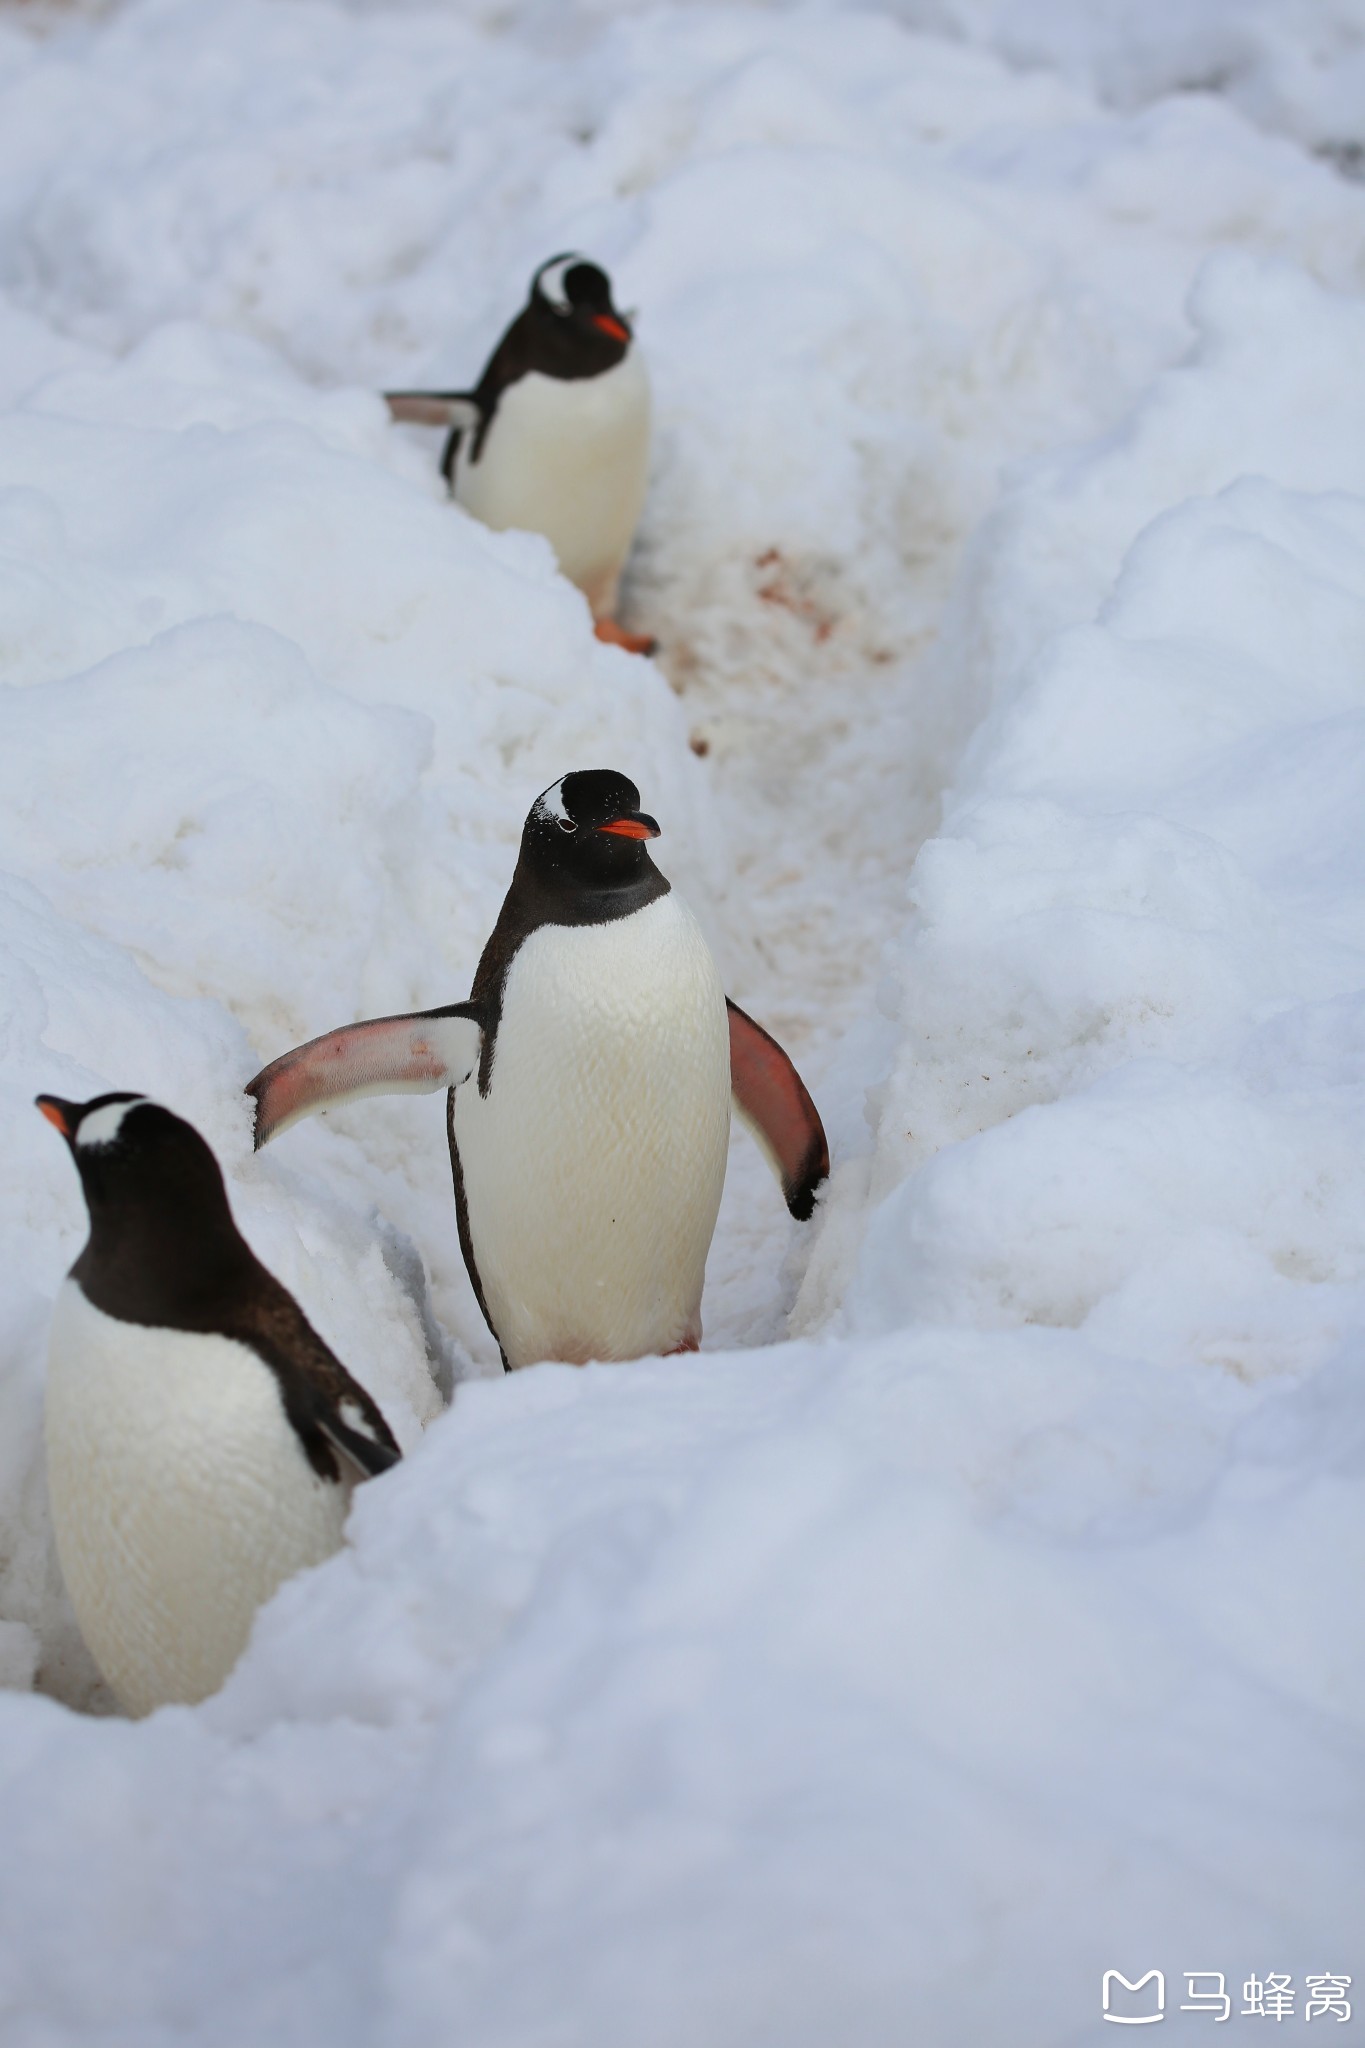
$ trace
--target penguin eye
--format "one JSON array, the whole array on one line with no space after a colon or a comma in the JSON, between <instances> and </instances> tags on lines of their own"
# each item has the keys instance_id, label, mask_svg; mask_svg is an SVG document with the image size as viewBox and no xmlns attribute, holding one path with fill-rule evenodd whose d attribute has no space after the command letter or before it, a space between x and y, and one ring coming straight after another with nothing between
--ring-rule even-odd
<instances>
[{"instance_id":1,"label":"penguin eye","mask_svg":"<svg viewBox=\"0 0 1365 2048\"><path fill-rule=\"evenodd\" d=\"M576 832L577 828L576 824L571 820L567 818L561 818L557 820L558 826L561 832L571 835Z\"/></svg>"}]
</instances>

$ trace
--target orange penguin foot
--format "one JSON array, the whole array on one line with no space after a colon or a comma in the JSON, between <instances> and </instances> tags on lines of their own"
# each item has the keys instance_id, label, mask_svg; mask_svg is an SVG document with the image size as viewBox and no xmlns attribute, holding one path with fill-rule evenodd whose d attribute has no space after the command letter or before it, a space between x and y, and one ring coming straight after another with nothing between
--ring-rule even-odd
<instances>
[{"instance_id":1,"label":"orange penguin foot","mask_svg":"<svg viewBox=\"0 0 1365 2048\"><path fill-rule=\"evenodd\" d=\"M658 642L653 636L630 633L610 617L600 617L594 620L594 630L597 638L605 643L620 647L629 652L646 656L655 653Z\"/></svg>"}]
</instances>

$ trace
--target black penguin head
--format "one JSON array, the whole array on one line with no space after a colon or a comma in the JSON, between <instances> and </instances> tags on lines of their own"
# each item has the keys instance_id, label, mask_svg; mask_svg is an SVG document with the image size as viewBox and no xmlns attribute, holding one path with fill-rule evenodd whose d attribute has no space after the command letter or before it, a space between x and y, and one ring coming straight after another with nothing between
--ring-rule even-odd
<instances>
[{"instance_id":1,"label":"black penguin head","mask_svg":"<svg viewBox=\"0 0 1365 2048\"><path fill-rule=\"evenodd\" d=\"M597 374L623 360L632 340L631 322L613 306L609 277L597 266L574 253L553 257L539 267L532 278L529 310L538 338L550 356L574 365L573 374Z\"/></svg>"},{"instance_id":2,"label":"black penguin head","mask_svg":"<svg viewBox=\"0 0 1365 2048\"><path fill-rule=\"evenodd\" d=\"M592 891L626 889L657 873L648 850L648 841L660 835L658 823L639 809L639 790L626 776L610 769L569 772L538 797L528 816L522 837L521 860L541 881Z\"/></svg>"},{"instance_id":3,"label":"black penguin head","mask_svg":"<svg viewBox=\"0 0 1365 2048\"><path fill-rule=\"evenodd\" d=\"M104 1260L134 1261L142 1280L152 1291L178 1291L247 1250L233 1223L220 1168L209 1146L190 1124L142 1095L115 1091L80 1104L45 1094L36 1098L37 1107L66 1140L81 1179L90 1218L90 1239L74 1271L82 1278Z\"/></svg>"}]
</instances>

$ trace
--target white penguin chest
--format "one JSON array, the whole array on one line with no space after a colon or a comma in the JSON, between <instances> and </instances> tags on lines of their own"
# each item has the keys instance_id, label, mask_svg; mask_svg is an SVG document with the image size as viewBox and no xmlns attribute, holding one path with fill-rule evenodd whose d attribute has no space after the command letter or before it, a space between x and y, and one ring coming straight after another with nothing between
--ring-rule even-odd
<instances>
[{"instance_id":1,"label":"white penguin chest","mask_svg":"<svg viewBox=\"0 0 1365 2048\"><path fill-rule=\"evenodd\" d=\"M129 1713L142 1714L169 1700L194 1701L218 1689L245 1646L257 1608L291 1572L329 1556L340 1544L351 1488L347 1480L328 1482L313 1472L283 1408L274 1374L249 1348L225 1337L144 1327L107 1316L68 1278L57 1299L50 1337L45 1429L51 1511L59 1558L82 1632L102 1672Z\"/></svg>"},{"instance_id":2,"label":"white penguin chest","mask_svg":"<svg viewBox=\"0 0 1365 2048\"><path fill-rule=\"evenodd\" d=\"M563 573L583 589L596 613L607 612L643 506L648 467L650 404L648 378L638 349L632 346L621 363L597 376L564 381L532 371L502 392L477 461L472 460L474 435L462 437L454 475L454 496L471 514L498 530L517 528L542 533L550 540Z\"/></svg>"},{"instance_id":3,"label":"white penguin chest","mask_svg":"<svg viewBox=\"0 0 1365 2048\"><path fill-rule=\"evenodd\" d=\"M723 1186L729 1128L729 1039L723 988L708 947L687 906L672 892L628 917L599 927L542 927L520 946L508 974L488 1096L471 1083L455 1092L454 1125L476 1266L496 1332L512 1365L542 1359L627 1358L672 1347L697 1335L705 1264Z\"/></svg>"}]
</instances>

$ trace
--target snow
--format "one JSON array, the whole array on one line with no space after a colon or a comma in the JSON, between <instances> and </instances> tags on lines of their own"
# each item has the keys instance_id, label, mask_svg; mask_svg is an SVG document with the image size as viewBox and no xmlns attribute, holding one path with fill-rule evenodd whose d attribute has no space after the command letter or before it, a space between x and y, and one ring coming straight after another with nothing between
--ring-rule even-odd
<instances>
[{"instance_id":1,"label":"snow","mask_svg":"<svg viewBox=\"0 0 1365 2048\"><path fill-rule=\"evenodd\" d=\"M1139 8L1119 0L954 0L891 0L898 17L986 44L1022 66L1043 65L1096 90L1111 103L1130 108L1170 93L1217 92L1267 129L1282 131L1357 170L1365 159L1365 17L1357 0L1149 0Z\"/></svg>"},{"instance_id":2,"label":"snow","mask_svg":"<svg viewBox=\"0 0 1365 2048\"><path fill-rule=\"evenodd\" d=\"M1175 2034L1184 1970L1360 1972L1362 1342L1365 1326L1365 210L1361 11L1347 1L896 0L882 9L495 0L436 6L134 0L111 7L0 10L0 1327L0 2038L17 2045L593 2048L1091 2041L1104 1969L1164 1969ZM737 1133L696 1359L499 1374L458 1254L439 1101L359 1102L253 1156L243 1083L268 1058L336 1022L460 999L503 895L526 808L570 768L628 772L738 1001L790 1045L825 1115L836 1165L814 1225L791 1226L758 1151ZM205 1132L250 1240L383 1408L407 1456L358 1495L343 1553L280 1591L219 1698L118 1721L76 1634L50 1548L40 1448L46 1318L84 1230L75 1174L31 1097L145 1089ZM468 382L540 260L587 249L638 315L657 405L653 474L625 615L660 636L657 665L602 647L542 540L486 532L442 497L433 435L389 425L378 389Z\"/></svg>"}]
</instances>

